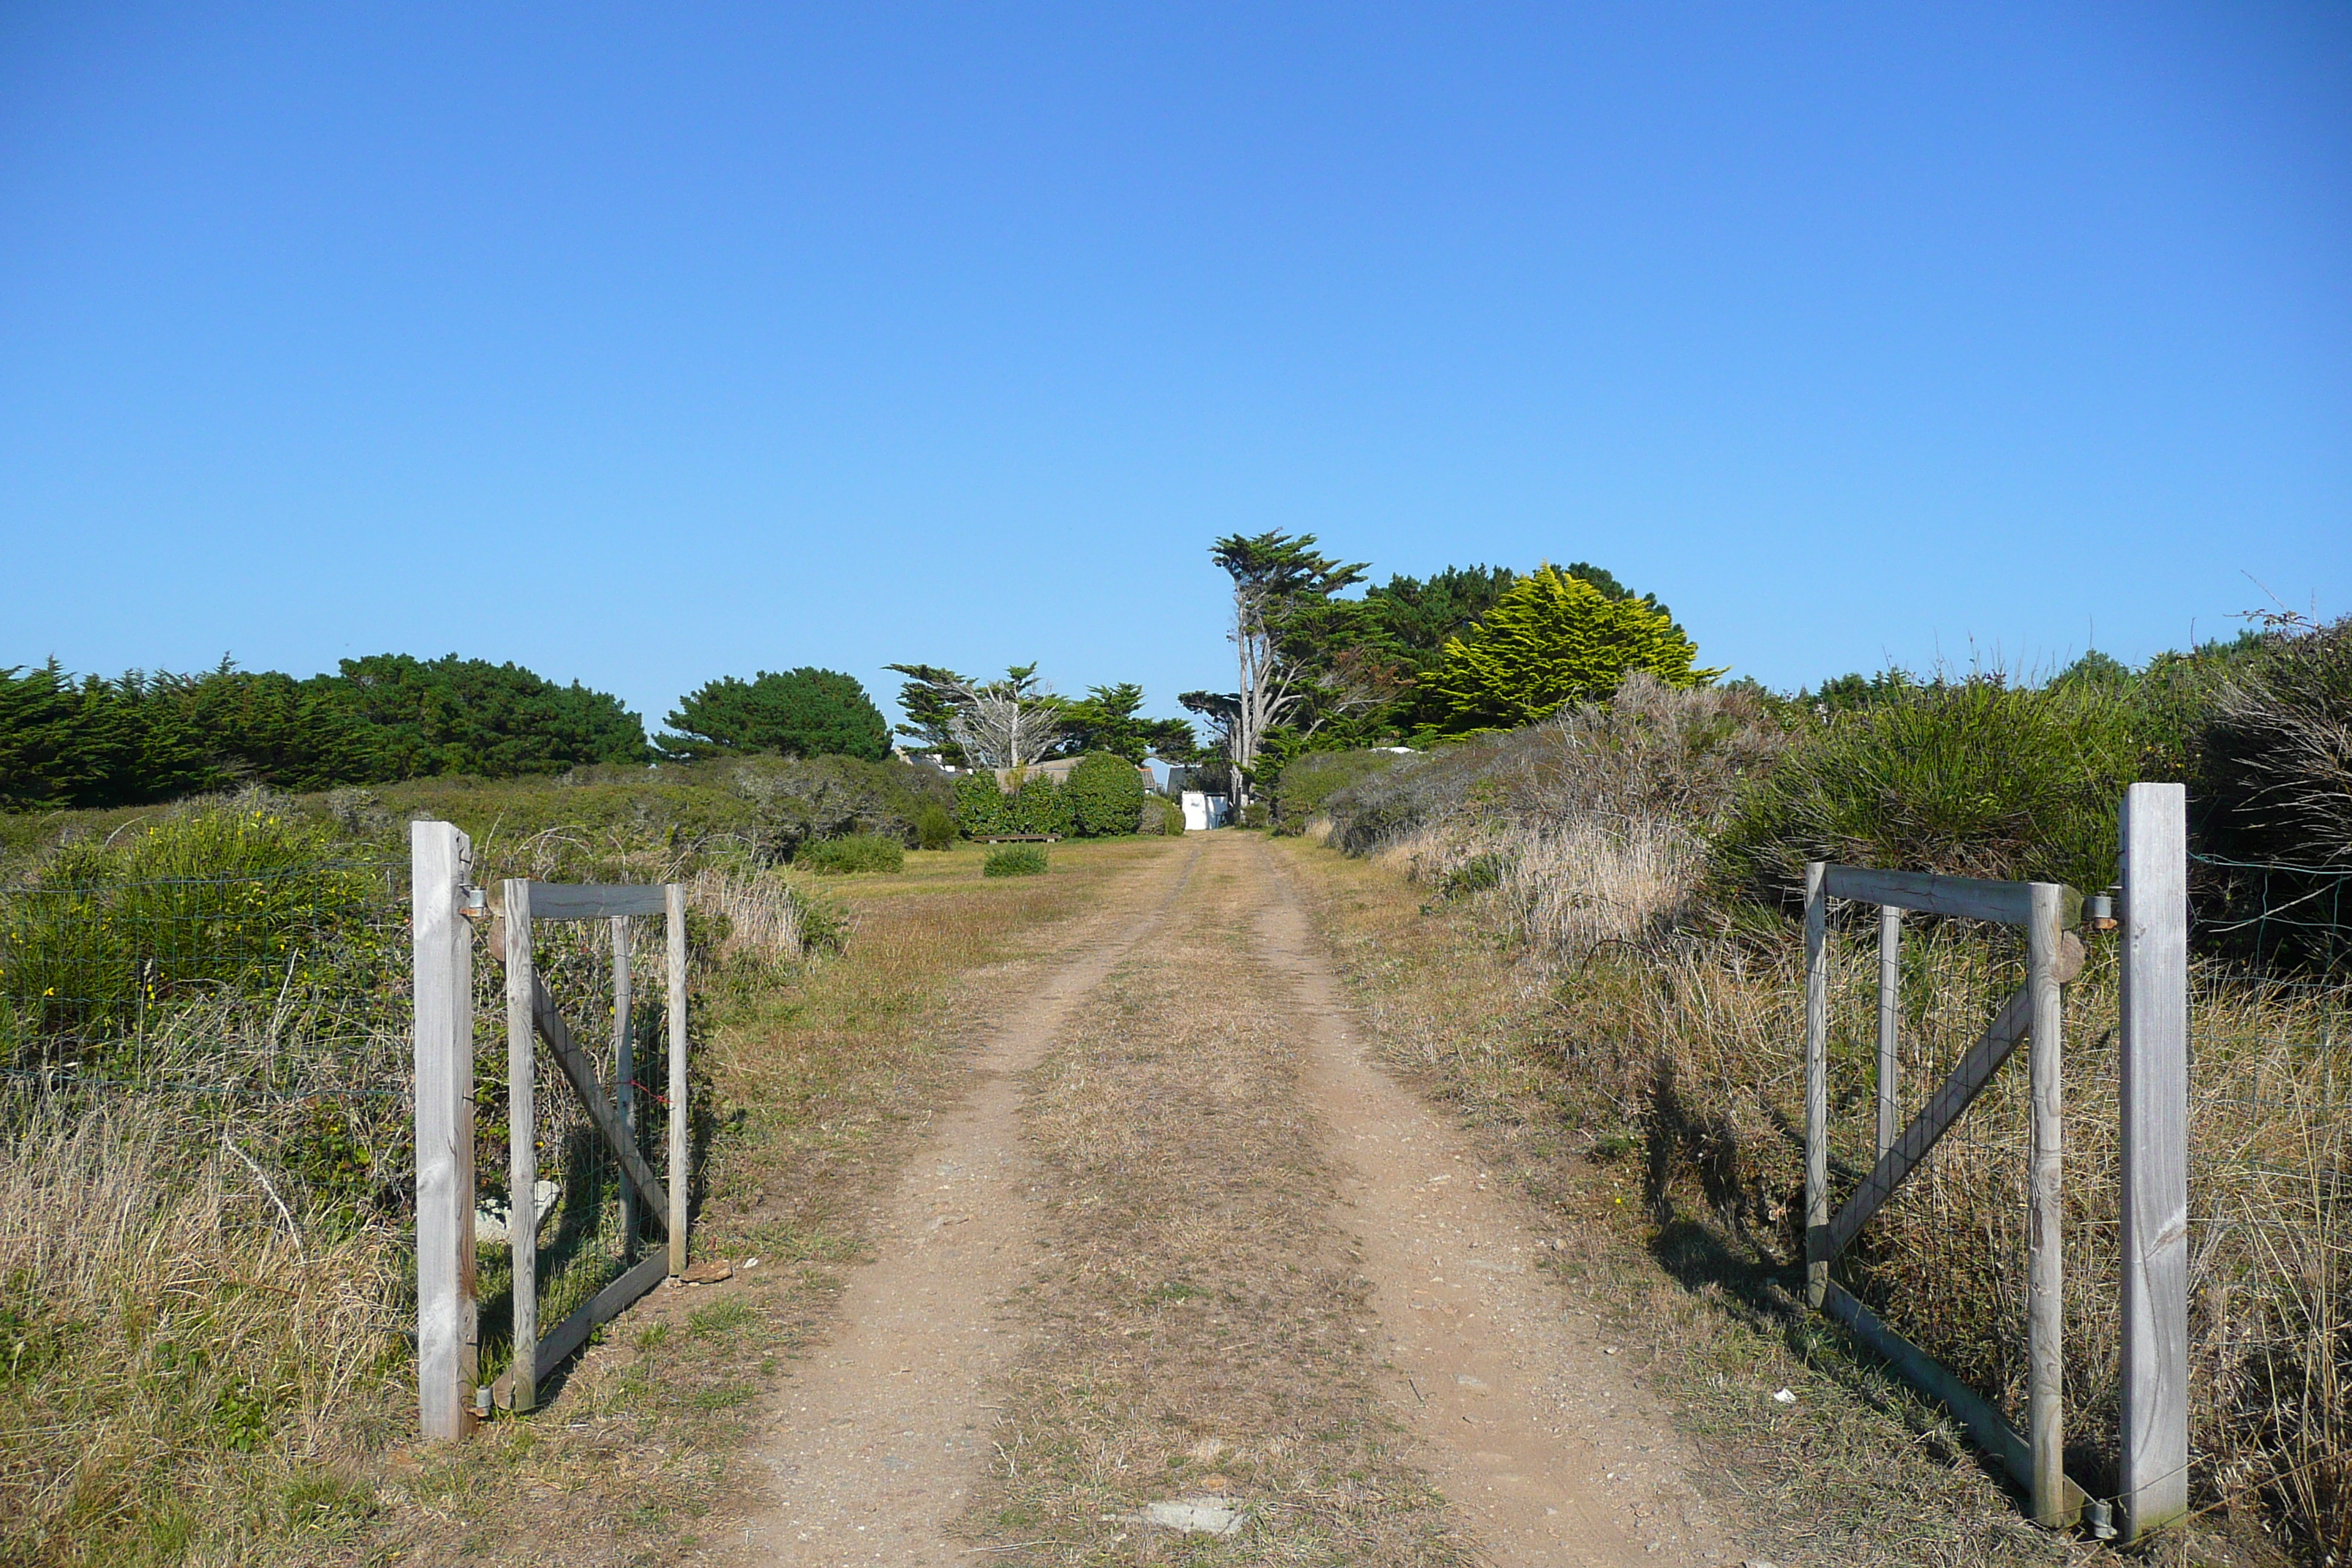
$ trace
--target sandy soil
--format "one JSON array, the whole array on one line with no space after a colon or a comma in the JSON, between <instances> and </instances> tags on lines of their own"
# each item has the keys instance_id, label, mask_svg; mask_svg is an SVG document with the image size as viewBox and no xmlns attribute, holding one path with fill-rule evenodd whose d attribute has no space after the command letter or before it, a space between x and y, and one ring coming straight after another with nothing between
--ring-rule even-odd
<instances>
[{"instance_id":1,"label":"sandy soil","mask_svg":"<svg viewBox=\"0 0 2352 1568\"><path fill-rule=\"evenodd\" d=\"M1085 942L1024 994L981 1051L979 1078L963 1105L940 1117L898 1187L876 1261L852 1272L840 1330L782 1388L757 1456L773 1479L772 1499L718 1555L741 1564L927 1564L1019 1561L1020 1539L978 1545L950 1531L991 1466L992 1394L1020 1358L1041 1304L1019 1298L1034 1241L1051 1232L1034 1199L1043 1179L1024 1144L1022 1075L1045 1058L1073 1013L1111 975L1168 963L1150 938L1208 883L1244 889L1242 942L1253 961L1255 1007L1297 1052L1301 1122L1319 1128L1341 1194L1332 1218L1360 1256L1378 1327L1381 1390L1420 1465L1480 1559L1500 1566L1737 1562L1687 1479L1691 1459L1659 1409L1588 1320L1570 1318L1538 1267L1543 1224L1518 1198L1489 1189L1462 1138L1366 1058L1293 890L1254 836L1207 835L1118 885ZM1216 1543L1220 1562L1254 1560L1248 1538ZM1129 1548L1149 1556L1161 1531Z\"/></svg>"},{"instance_id":2,"label":"sandy soil","mask_svg":"<svg viewBox=\"0 0 2352 1568\"><path fill-rule=\"evenodd\" d=\"M1365 1057L1306 917L1286 879L1260 853L1268 898L1258 922L1265 952L1295 981L1294 1016L1307 1044L1306 1086L1345 1163L1343 1221L1358 1237L1384 1335L1392 1403L1419 1439L1433 1481L1457 1510L1490 1561L1501 1564L1717 1563L1736 1557L1687 1479L1692 1456L1590 1319L1568 1315L1538 1270L1542 1223L1525 1203L1493 1190L1464 1138Z\"/></svg>"},{"instance_id":3,"label":"sandy soil","mask_svg":"<svg viewBox=\"0 0 2352 1568\"><path fill-rule=\"evenodd\" d=\"M1045 979L1014 981L1022 997L979 1051L976 1084L964 1104L939 1118L893 1197L875 1262L853 1271L842 1305L843 1327L784 1387L772 1432L758 1445L757 1462L773 1475L773 1501L745 1523L720 1560L761 1564L873 1563L941 1564L971 1560L945 1535L982 1461L978 1445L989 1424L983 1392L1014 1351L1007 1300L1026 1258L1021 1245L1034 1229L1034 1172L1021 1146L1021 1075L1035 1065L1064 1019L1155 926L1185 885L1199 848L1145 868L1119 886L1082 942Z\"/></svg>"}]
</instances>

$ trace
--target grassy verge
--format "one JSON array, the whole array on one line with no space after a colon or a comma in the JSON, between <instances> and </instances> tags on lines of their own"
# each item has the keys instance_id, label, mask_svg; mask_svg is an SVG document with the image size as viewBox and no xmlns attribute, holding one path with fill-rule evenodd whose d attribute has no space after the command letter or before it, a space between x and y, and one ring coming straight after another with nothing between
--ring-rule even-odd
<instances>
[{"instance_id":1,"label":"grassy verge","mask_svg":"<svg viewBox=\"0 0 2352 1568\"><path fill-rule=\"evenodd\" d=\"M1775 1563L2047 1564L2098 1559L2100 1549L2050 1538L2022 1521L2015 1500L1945 1415L1911 1396L1824 1320L1801 1310L1785 1265L1709 1200L1686 1150L1657 1147L1656 1101L1636 1089L1611 1105L1559 1047L1562 1029L1615 1037L1629 1056L1656 1029L1632 990L1612 993L1604 968L1569 978L1580 1012L1564 1018L1561 978L1539 963L1518 962L1471 903L1433 903L1392 867L1289 840L1279 847L1313 893L1319 921L1387 1059L1454 1110L1494 1161L1558 1215L1562 1233L1553 1255L1564 1286L1654 1359L1657 1381ZM2279 1560L2260 1538L2208 1532L2166 1545L2175 1560L2248 1564Z\"/></svg>"}]
</instances>

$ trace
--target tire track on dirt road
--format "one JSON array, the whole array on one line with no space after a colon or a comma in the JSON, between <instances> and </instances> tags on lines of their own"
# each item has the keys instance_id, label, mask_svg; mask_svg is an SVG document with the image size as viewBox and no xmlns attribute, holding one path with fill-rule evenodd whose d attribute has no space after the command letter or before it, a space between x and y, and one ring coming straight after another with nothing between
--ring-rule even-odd
<instances>
[{"instance_id":1,"label":"tire track on dirt road","mask_svg":"<svg viewBox=\"0 0 2352 1568\"><path fill-rule=\"evenodd\" d=\"M1022 1259L1019 1244L1034 1231L1033 1173L1022 1147L1020 1076L1042 1058L1061 1023L1158 924L1183 891L1203 850L1198 841L1126 882L1094 923L1098 935L1073 950L1042 980L1014 979L1026 994L975 1056L975 1082L961 1105L941 1114L897 1184L873 1262L852 1271L840 1308L842 1326L779 1391L772 1426L754 1446L754 1461L772 1477L772 1497L714 1557L735 1563L814 1568L818 1564L877 1563L940 1568L971 1561L945 1533L981 1465L983 1388L1018 1349L1006 1307Z\"/></svg>"},{"instance_id":2,"label":"tire track on dirt road","mask_svg":"<svg viewBox=\"0 0 2352 1568\"><path fill-rule=\"evenodd\" d=\"M1537 1268L1537 1216L1523 1201L1490 1189L1469 1140L1369 1059L1290 878L1255 845L1267 895L1257 923L1264 962L1292 978L1305 1092L1332 1134L1334 1158L1343 1168L1340 1223L1358 1237L1381 1327L1392 1407L1421 1443L1420 1459L1496 1568L1671 1563L1699 1567L1739 1559L1690 1481L1695 1458L1674 1432L1664 1411L1612 1359L1588 1319L1570 1317Z\"/></svg>"}]
</instances>

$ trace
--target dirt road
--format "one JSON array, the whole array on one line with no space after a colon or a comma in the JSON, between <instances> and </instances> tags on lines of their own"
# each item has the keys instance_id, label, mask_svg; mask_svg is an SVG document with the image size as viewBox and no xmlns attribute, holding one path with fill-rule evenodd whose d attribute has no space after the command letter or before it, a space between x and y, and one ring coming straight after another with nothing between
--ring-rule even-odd
<instances>
[{"instance_id":1,"label":"dirt road","mask_svg":"<svg viewBox=\"0 0 2352 1568\"><path fill-rule=\"evenodd\" d=\"M1687 1482L1689 1458L1655 1406L1538 1270L1540 1218L1485 1181L1463 1139L1364 1057L1294 892L1255 837L1192 837L1121 885L1078 947L1001 1015L967 1103L940 1119L901 1180L879 1258L851 1279L838 1333L782 1389L760 1452L773 1496L725 1552L730 1562L768 1564L1080 1563L1170 1555L1194 1561L1539 1564L1714 1563L1738 1560Z\"/></svg>"}]
</instances>

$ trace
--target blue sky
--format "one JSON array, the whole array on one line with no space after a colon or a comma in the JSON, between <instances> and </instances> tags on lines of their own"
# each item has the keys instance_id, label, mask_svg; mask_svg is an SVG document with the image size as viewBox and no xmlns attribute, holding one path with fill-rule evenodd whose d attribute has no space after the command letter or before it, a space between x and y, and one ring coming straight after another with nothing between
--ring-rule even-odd
<instances>
[{"instance_id":1,"label":"blue sky","mask_svg":"<svg viewBox=\"0 0 2352 1568\"><path fill-rule=\"evenodd\" d=\"M1035 658L1062 690L1136 679L1163 713L1179 689L1229 680L1213 536L1283 527L1387 572L1584 558L1669 601L1710 661L1784 687L1896 660L2049 666L2095 645L2126 658L2232 629L2268 590L2299 609L2352 610L2352 7L2235 5L1407 6L7 6L0 34L0 665L57 656L76 670L242 664L308 673L366 651L467 652L618 691L656 724L679 692L715 675L816 663L856 672L887 702L891 660L986 670Z\"/></svg>"}]
</instances>

